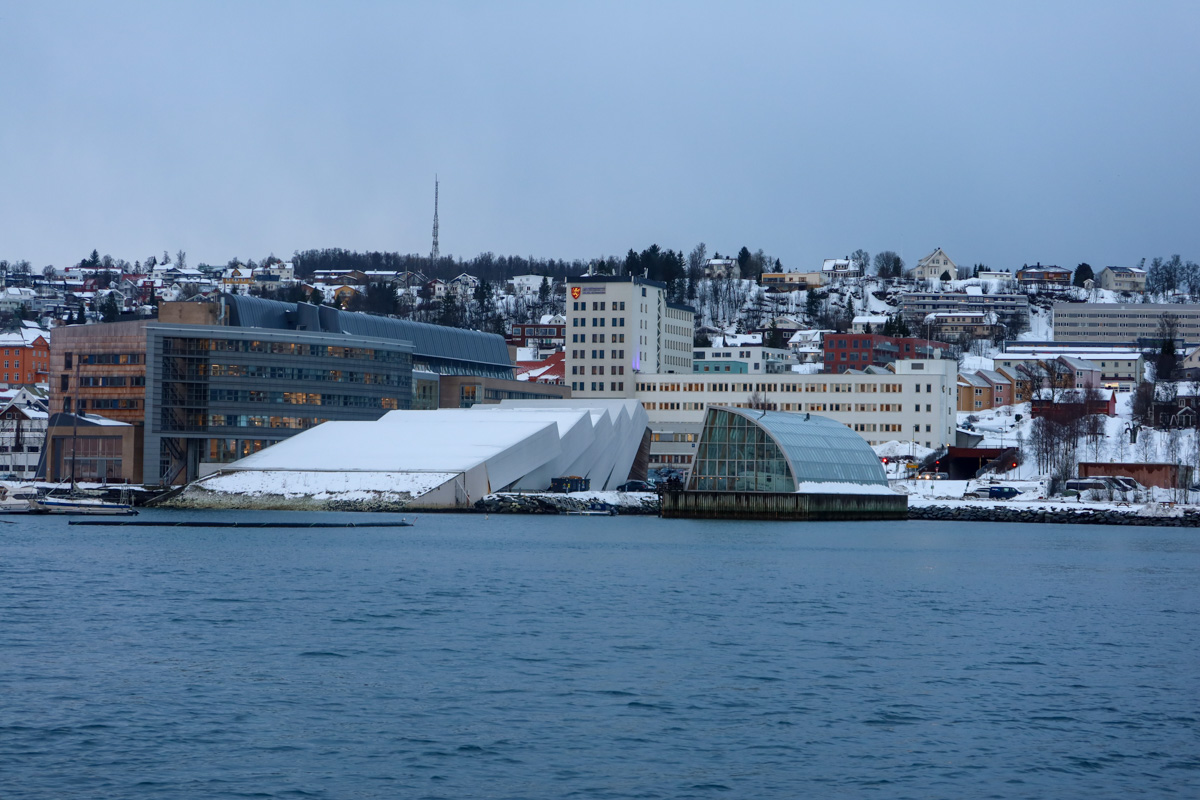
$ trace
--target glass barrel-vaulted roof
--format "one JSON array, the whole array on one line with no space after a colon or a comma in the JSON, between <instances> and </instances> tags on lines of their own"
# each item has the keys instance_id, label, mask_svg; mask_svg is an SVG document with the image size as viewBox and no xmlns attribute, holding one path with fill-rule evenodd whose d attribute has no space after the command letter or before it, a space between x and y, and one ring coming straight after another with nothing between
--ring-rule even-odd
<instances>
[{"instance_id":1,"label":"glass barrel-vaulted roof","mask_svg":"<svg viewBox=\"0 0 1200 800\"><path fill-rule=\"evenodd\" d=\"M865 440L843 424L816 415L714 407L707 413L688 483L690 490L794 492L799 484L811 482L832 482L887 486L886 475L877 456Z\"/></svg>"}]
</instances>

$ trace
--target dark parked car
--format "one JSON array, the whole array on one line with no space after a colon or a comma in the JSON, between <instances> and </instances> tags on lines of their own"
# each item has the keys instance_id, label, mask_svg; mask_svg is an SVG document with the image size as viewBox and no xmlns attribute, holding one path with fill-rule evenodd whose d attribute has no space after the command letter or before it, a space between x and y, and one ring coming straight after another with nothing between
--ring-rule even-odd
<instances>
[{"instance_id":1,"label":"dark parked car","mask_svg":"<svg viewBox=\"0 0 1200 800\"><path fill-rule=\"evenodd\" d=\"M1001 486L997 487L988 487L988 497L991 499L1010 499L1022 493L1021 491L1009 486Z\"/></svg>"},{"instance_id":2,"label":"dark parked car","mask_svg":"<svg viewBox=\"0 0 1200 800\"><path fill-rule=\"evenodd\" d=\"M617 486L617 491L622 492L653 492L654 488L651 484L640 480L632 480Z\"/></svg>"}]
</instances>

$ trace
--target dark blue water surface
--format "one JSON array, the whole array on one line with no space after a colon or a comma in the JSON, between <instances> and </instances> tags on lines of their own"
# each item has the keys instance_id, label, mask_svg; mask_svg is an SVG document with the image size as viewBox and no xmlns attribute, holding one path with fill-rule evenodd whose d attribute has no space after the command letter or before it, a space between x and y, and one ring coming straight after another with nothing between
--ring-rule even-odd
<instances>
[{"instance_id":1,"label":"dark blue water surface","mask_svg":"<svg viewBox=\"0 0 1200 800\"><path fill-rule=\"evenodd\" d=\"M1043 797L1200 796L1200 533L1184 529L909 522L794 524L664 521L656 519L429 515L412 528L279 530L70 527L64 519L28 518L0 525L0 798L323 798ZM231 519L231 515L157 512L146 519ZM301 516L239 514L236 518L284 520Z\"/></svg>"}]
</instances>

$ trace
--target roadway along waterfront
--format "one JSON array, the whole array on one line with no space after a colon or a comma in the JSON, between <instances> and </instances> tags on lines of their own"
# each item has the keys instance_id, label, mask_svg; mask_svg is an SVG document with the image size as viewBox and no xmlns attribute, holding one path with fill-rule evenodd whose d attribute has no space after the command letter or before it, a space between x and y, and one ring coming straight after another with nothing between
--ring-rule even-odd
<instances>
[{"instance_id":1,"label":"roadway along waterfront","mask_svg":"<svg viewBox=\"0 0 1200 800\"><path fill-rule=\"evenodd\" d=\"M1103 798L1200 795L1200 535L1187 528L950 522L772 523L589 517L436 514L405 528L261 529L69 526L64 518L10 517L0 528L0 777L5 798L433 797L797 797L806 796ZM149 511L137 520L386 521L383 515Z\"/></svg>"}]
</instances>

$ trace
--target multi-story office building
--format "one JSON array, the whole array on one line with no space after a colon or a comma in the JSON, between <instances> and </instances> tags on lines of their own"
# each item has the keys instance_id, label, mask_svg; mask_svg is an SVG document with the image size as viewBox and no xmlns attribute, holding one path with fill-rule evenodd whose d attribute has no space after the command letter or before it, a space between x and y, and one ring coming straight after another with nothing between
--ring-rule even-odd
<instances>
[{"instance_id":1,"label":"multi-story office building","mask_svg":"<svg viewBox=\"0 0 1200 800\"><path fill-rule=\"evenodd\" d=\"M141 427L144 418L146 333L147 319L89 325L75 325L59 327L53 331L49 357L51 394L49 410L52 416L59 413L90 412L117 421Z\"/></svg>"},{"instance_id":2,"label":"multi-story office building","mask_svg":"<svg viewBox=\"0 0 1200 800\"><path fill-rule=\"evenodd\" d=\"M636 376L635 395L646 409L652 430L650 468L688 469L707 408L711 405L817 414L842 422L872 444L898 440L933 448L954 443L957 402L957 363L951 359L897 361L890 369L873 368L868 372L855 371L838 374L795 374L739 376L653 374Z\"/></svg>"},{"instance_id":3,"label":"multi-story office building","mask_svg":"<svg viewBox=\"0 0 1200 800\"><path fill-rule=\"evenodd\" d=\"M146 480L172 486L196 479L240 458L328 420L374 420L390 409L411 408L413 344L405 341L298 330L273 330L225 326L177 325L157 323L148 327L145 455L142 463L156 469Z\"/></svg>"},{"instance_id":4,"label":"multi-story office building","mask_svg":"<svg viewBox=\"0 0 1200 800\"><path fill-rule=\"evenodd\" d=\"M497 335L342 311L332 307L280 302L226 294L217 302L164 303L157 323L139 321L59 328L53 336L51 412L82 410L133 425L139 457L130 481L179 484L326 420L375 419L390 409L464 407L510 399L559 398L570 394L566 388L515 381L506 343ZM62 423L47 438L66 436Z\"/></svg>"},{"instance_id":5,"label":"multi-story office building","mask_svg":"<svg viewBox=\"0 0 1200 800\"><path fill-rule=\"evenodd\" d=\"M686 305L667 302L665 283L632 276L578 276L567 280L566 376L575 397L630 397L638 373L692 373L694 309Z\"/></svg>"},{"instance_id":6,"label":"multi-story office building","mask_svg":"<svg viewBox=\"0 0 1200 800\"><path fill-rule=\"evenodd\" d=\"M1174 317L1176 337L1188 345L1200 344L1200 305L1186 304L1055 303L1052 309L1053 337L1055 341L1084 342L1140 347L1157 345L1161 337L1161 326L1165 317Z\"/></svg>"}]
</instances>

